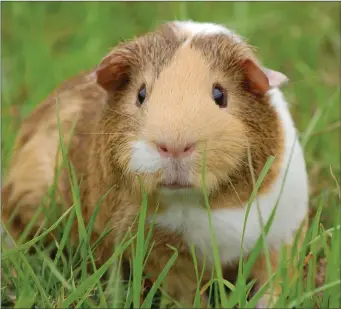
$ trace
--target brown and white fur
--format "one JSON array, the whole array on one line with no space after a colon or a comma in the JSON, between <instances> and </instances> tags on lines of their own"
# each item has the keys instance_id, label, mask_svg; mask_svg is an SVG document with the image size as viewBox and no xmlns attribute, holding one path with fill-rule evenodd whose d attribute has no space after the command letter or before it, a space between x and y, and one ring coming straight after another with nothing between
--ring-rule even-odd
<instances>
[{"instance_id":1,"label":"brown and white fur","mask_svg":"<svg viewBox=\"0 0 341 309\"><path fill-rule=\"evenodd\" d=\"M279 250L283 244L290 247L296 232L305 221L308 209L308 191L306 167L301 147L296 139L296 130L284 97L279 88L287 79L283 74L264 68L256 58L250 46L239 36L220 25L189 22L169 22L155 31L116 46L102 61L98 67L65 83L46 99L22 125L15 145L15 149L2 192L2 218L6 222L17 203L21 207L9 229L16 238L31 218L54 179L54 173L61 161L57 153L59 141L56 111L56 103L58 99L62 132L65 141L72 140L68 158L74 163L78 179L82 179L81 196L83 216L87 222L100 198L110 190L103 201L95 224L93 238L100 234L108 223L113 228L112 237L106 237L96 256L103 262L111 253L114 245L131 227L141 206L141 189L136 174L142 178L148 197L148 220L159 205L153 234L154 248L145 267L154 281L173 253L167 244L177 248L180 255L166 278L166 290L173 298L188 304L192 303L197 284L189 246L194 244L199 261L207 260L206 280L208 280L213 259L208 219L202 191L202 155L206 153L206 185L221 262L224 268L238 261L247 202L254 187L251 170L256 181L269 156L275 156L275 160L256 195L264 223L268 219L279 195L287 166L288 170L273 224L267 237L273 269L277 267ZM244 255L249 255L260 234L260 224L255 200L251 206L244 237ZM59 195L67 206L72 206L72 194L64 169L58 181ZM252 274L262 285L268 278L263 254L257 262ZM222 87L227 98L227 107L219 108L212 97L212 89L217 83ZM136 98L142 85L146 85L146 98L141 106ZM75 120L76 126L72 138L69 132Z\"/></svg>"}]
</instances>

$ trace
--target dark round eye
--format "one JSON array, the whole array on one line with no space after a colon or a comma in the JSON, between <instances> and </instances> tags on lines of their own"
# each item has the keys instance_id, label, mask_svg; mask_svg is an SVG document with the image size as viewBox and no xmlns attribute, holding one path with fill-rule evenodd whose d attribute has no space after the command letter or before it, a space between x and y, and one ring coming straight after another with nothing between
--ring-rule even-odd
<instances>
[{"instance_id":1,"label":"dark round eye","mask_svg":"<svg viewBox=\"0 0 341 309\"><path fill-rule=\"evenodd\" d=\"M227 107L227 98L225 92L225 90L219 85L215 85L213 88L212 95L214 100L217 105L221 108Z\"/></svg>"},{"instance_id":2,"label":"dark round eye","mask_svg":"<svg viewBox=\"0 0 341 309\"><path fill-rule=\"evenodd\" d=\"M146 97L146 88L144 84L140 89L138 93L137 100L138 98L138 102L141 106L143 104Z\"/></svg>"}]
</instances>

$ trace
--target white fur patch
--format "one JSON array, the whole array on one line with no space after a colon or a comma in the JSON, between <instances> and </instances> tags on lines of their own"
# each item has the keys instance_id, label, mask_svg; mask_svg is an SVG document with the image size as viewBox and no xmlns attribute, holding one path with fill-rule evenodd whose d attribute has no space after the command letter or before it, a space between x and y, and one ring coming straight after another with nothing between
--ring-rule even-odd
<instances>
[{"instance_id":1,"label":"white fur patch","mask_svg":"<svg viewBox=\"0 0 341 309\"><path fill-rule=\"evenodd\" d=\"M155 172L162 167L162 159L158 151L143 140L139 140L132 143L132 153L129 165L129 169L134 172L151 173Z\"/></svg>"},{"instance_id":2,"label":"white fur patch","mask_svg":"<svg viewBox=\"0 0 341 309\"><path fill-rule=\"evenodd\" d=\"M285 100L280 90L274 89L269 92L273 104L280 114L285 130L285 149L283 165L277 180L273 185L269 193L258 196L258 200L264 223L269 218L279 196L290 156L293 149L291 162L272 226L267 237L268 244L274 247L278 247L284 242L290 242L296 230L300 225L308 210L308 181L304 158L301 147L297 141L294 143L296 136L296 131ZM165 212L156 217L156 224L170 230L182 233L189 245L194 244L201 255L206 254L209 261L213 262L213 258L211 246L211 238L207 213L204 206L195 198L182 200L165 198L168 207ZM232 262L239 258L240 247L244 220L247 206L243 208L227 209L220 209L212 212L213 224L217 240L221 261L225 264ZM256 203L254 201L249 214L244 237L244 252L249 252L256 243L261 231Z\"/></svg>"},{"instance_id":3,"label":"white fur patch","mask_svg":"<svg viewBox=\"0 0 341 309\"><path fill-rule=\"evenodd\" d=\"M229 29L221 25L212 23L203 23L191 21L175 21L174 23L179 29L183 30L192 34L192 37L196 35L203 35L224 34L233 37L237 42L241 42L242 40L241 39L236 33Z\"/></svg>"}]
</instances>

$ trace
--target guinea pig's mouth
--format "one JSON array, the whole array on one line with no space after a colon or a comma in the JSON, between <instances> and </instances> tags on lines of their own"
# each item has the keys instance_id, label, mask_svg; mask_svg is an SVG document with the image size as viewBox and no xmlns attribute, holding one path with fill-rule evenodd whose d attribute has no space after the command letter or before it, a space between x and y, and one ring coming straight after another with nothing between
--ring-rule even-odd
<instances>
[{"instance_id":1,"label":"guinea pig's mouth","mask_svg":"<svg viewBox=\"0 0 341 309\"><path fill-rule=\"evenodd\" d=\"M159 187L163 189L175 190L184 189L188 189L193 188L193 185L192 185L188 183L173 182L171 183L163 183L159 184Z\"/></svg>"},{"instance_id":2,"label":"guinea pig's mouth","mask_svg":"<svg viewBox=\"0 0 341 309\"><path fill-rule=\"evenodd\" d=\"M171 160L167 162L164 168L162 180L161 178L158 186L160 189L177 190L185 189L189 189L194 187L190 180L190 172L188 164L185 164L184 162L176 160Z\"/></svg>"}]
</instances>

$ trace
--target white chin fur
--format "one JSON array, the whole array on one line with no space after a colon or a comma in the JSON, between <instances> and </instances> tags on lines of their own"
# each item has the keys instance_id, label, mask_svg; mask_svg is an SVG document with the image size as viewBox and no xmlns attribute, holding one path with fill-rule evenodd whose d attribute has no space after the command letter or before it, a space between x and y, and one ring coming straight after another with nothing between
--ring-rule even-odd
<instances>
[{"instance_id":1,"label":"white chin fur","mask_svg":"<svg viewBox=\"0 0 341 309\"><path fill-rule=\"evenodd\" d=\"M269 192L257 197L264 222L268 220L279 196L280 198L275 217L267 238L268 244L273 247L278 247L282 244L291 242L295 232L308 212L308 181L304 158L300 144L296 140L296 131L285 100L280 90L274 88L269 94L273 104L276 108L283 122L285 133L285 144L284 161L278 177ZM165 196L164 203L167 207L165 211L156 217L156 225L172 231L182 233L189 246L194 244L198 251L199 255L206 255L209 262L213 263L213 259L211 247L211 236L207 213L205 206L200 199L190 199L184 200L174 199ZM240 248L244 221L247 205L243 208L237 207L233 209L219 209L212 212L212 216L220 257L223 264L233 262L239 258ZM257 205L254 201L249 214L244 237L244 252L250 252L260 235L261 229L257 209ZM281 190L292 149L293 153L281 196Z\"/></svg>"},{"instance_id":2,"label":"white chin fur","mask_svg":"<svg viewBox=\"0 0 341 309\"><path fill-rule=\"evenodd\" d=\"M151 146L146 142L142 140L138 140L132 143L132 151L131 158L129 164L129 170L133 172L150 173L154 173L162 167L162 159L158 151Z\"/></svg>"}]
</instances>

